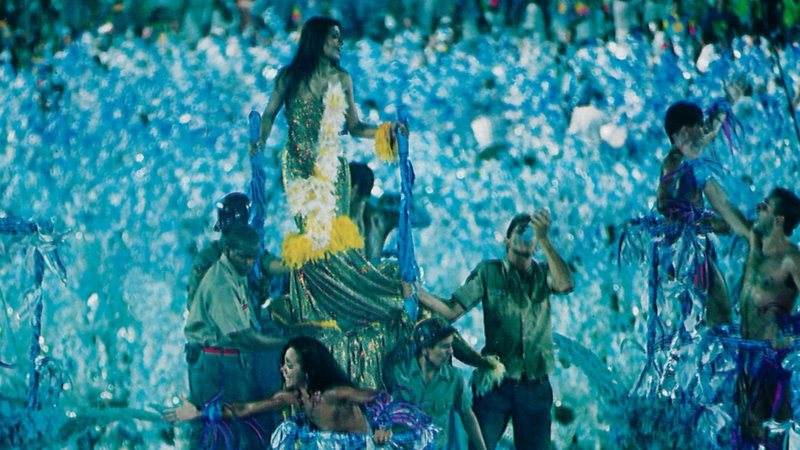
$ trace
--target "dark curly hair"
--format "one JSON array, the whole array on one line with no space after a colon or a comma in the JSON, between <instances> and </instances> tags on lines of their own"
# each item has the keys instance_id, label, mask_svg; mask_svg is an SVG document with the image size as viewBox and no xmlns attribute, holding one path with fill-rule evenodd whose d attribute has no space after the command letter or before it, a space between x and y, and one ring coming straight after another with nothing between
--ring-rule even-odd
<instances>
[{"instance_id":1,"label":"dark curly hair","mask_svg":"<svg viewBox=\"0 0 800 450\"><path fill-rule=\"evenodd\" d=\"M297 336L288 341L281 354L281 362L289 348L294 349L298 356L300 366L307 377L307 388L309 392L324 392L332 387L346 386L353 387L352 382L344 371L335 360L328 348L318 340L307 336Z\"/></svg>"}]
</instances>

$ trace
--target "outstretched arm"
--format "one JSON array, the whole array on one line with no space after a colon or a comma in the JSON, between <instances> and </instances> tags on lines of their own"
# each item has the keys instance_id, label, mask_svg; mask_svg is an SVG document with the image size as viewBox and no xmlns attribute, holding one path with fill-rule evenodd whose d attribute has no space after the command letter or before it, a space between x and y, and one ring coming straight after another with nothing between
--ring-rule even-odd
<instances>
[{"instance_id":1,"label":"outstretched arm","mask_svg":"<svg viewBox=\"0 0 800 450\"><path fill-rule=\"evenodd\" d=\"M447 302L440 298L429 293L420 287L417 292L418 299L423 305L438 314L451 321L455 320L463 314L466 310L457 302L453 301Z\"/></svg>"},{"instance_id":2,"label":"outstretched arm","mask_svg":"<svg viewBox=\"0 0 800 450\"><path fill-rule=\"evenodd\" d=\"M377 127L361 121L355 104L355 100L353 84L351 76L348 74L344 74L344 85L346 101L347 102L346 117L347 127L350 134L354 136L361 137L374 138L376 133Z\"/></svg>"},{"instance_id":3,"label":"outstretched arm","mask_svg":"<svg viewBox=\"0 0 800 450\"><path fill-rule=\"evenodd\" d=\"M478 368L482 368L491 369L492 366L490 362L478 352L470 346L459 333L454 334L453 349L453 356L463 363Z\"/></svg>"},{"instance_id":4,"label":"outstretched arm","mask_svg":"<svg viewBox=\"0 0 800 450\"><path fill-rule=\"evenodd\" d=\"M286 86L287 82L280 73L276 79L275 86L266 107L262 114L259 139L257 145L251 145L250 152L253 154L257 153L265 146L273 125L275 118L280 110L285 101Z\"/></svg>"},{"instance_id":5,"label":"outstretched arm","mask_svg":"<svg viewBox=\"0 0 800 450\"><path fill-rule=\"evenodd\" d=\"M244 417L249 416L260 412L280 409L297 403L297 393L293 391L280 391L269 398L257 401L245 403L234 403L222 406L222 414L223 418ZM185 395L181 395L181 404L176 407L171 408L167 408L162 411L162 418L171 423L182 423L200 419L202 415L201 410L187 399Z\"/></svg>"},{"instance_id":6,"label":"outstretched arm","mask_svg":"<svg viewBox=\"0 0 800 450\"><path fill-rule=\"evenodd\" d=\"M286 340L282 338L273 338L260 333L252 329L245 330L228 334L228 336L234 344L241 348L246 350L257 351L270 350L280 348L286 344Z\"/></svg>"},{"instance_id":7,"label":"outstretched arm","mask_svg":"<svg viewBox=\"0 0 800 450\"><path fill-rule=\"evenodd\" d=\"M375 138L378 127L361 121L355 103L354 89L351 75L345 73L342 77L345 91L346 103L347 101L346 118L347 128L350 134L357 137ZM405 124L400 123L401 131L404 135L408 135L408 130ZM392 139L396 138L394 134L394 127L392 127Z\"/></svg>"},{"instance_id":8,"label":"outstretched arm","mask_svg":"<svg viewBox=\"0 0 800 450\"><path fill-rule=\"evenodd\" d=\"M224 409L229 413L223 413L224 417L245 417L262 412L279 410L289 406L299 404L298 400L299 396L297 391L289 391L283 390L279 391L269 398L251 402L241 403L232 403L229 407Z\"/></svg>"},{"instance_id":9,"label":"outstretched arm","mask_svg":"<svg viewBox=\"0 0 800 450\"><path fill-rule=\"evenodd\" d=\"M371 389L364 389L346 386L340 386L329 389L322 394L326 399L335 402L349 402L358 404L362 404L370 402L378 395L379 391Z\"/></svg>"},{"instance_id":10,"label":"outstretched arm","mask_svg":"<svg viewBox=\"0 0 800 450\"><path fill-rule=\"evenodd\" d=\"M732 205L727 196L718 183L714 180L710 180L705 184L704 192L715 211L719 213L728 225L732 228L734 232L743 237L747 238L750 234L750 225L741 212L737 208Z\"/></svg>"}]
</instances>

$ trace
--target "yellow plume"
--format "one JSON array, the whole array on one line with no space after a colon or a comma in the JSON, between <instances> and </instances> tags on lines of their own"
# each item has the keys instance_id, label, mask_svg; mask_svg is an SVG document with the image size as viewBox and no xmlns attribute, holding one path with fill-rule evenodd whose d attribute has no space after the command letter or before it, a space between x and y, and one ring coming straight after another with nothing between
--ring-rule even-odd
<instances>
[{"instance_id":1,"label":"yellow plume","mask_svg":"<svg viewBox=\"0 0 800 450\"><path fill-rule=\"evenodd\" d=\"M375 138L375 147L376 155L382 160L390 162L396 162L398 159L398 155L397 142L391 142L391 130L392 122L386 122L381 124L376 131Z\"/></svg>"}]
</instances>

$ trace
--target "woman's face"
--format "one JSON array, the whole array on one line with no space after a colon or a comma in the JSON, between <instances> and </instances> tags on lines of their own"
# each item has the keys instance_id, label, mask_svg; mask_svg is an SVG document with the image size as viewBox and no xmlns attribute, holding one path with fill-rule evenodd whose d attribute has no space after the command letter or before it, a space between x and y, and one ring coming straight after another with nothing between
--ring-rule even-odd
<instances>
[{"instance_id":1,"label":"woman's face","mask_svg":"<svg viewBox=\"0 0 800 450\"><path fill-rule=\"evenodd\" d=\"M323 54L325 58L332 62L339 62L342 43L340 30L338 26L332 26L329 30L325 38L325 42L323 48Z\"/></svg>"},{"instance_id":2,"label":"woman's face","mask_svg":"<svg viewBox=\"0 0 800 450\"><path fill-rule=\"evenodd\" d=\"M695 125L689 125L682 127L677 134L675 141L675 144L685 157L691 160L698 158L702 151L702 147L704 132L703 126L700 123Z\"/></svg>"},{"instance_id":3,"label":"woman's face","mask_svg":"<svg viewBox=\"0 0 800 450\"><path fill-rule=\"evenodd\" d=\"M284 385L286 389L298 389L305 386L306 382L306 376L301 366L298 354L291 346L285 353L283 363L280 370L284 380Z\"/></svg>"}]
</instances>

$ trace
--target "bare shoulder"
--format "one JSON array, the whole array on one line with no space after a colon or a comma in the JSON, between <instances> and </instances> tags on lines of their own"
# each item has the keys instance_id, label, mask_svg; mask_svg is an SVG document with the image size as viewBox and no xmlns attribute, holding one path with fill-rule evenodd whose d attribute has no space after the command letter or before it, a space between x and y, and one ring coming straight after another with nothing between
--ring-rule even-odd
<instances>
[{"instance_id":1,"label":"bare shoulder","mask_svg":"<svg viewBox=\"0 0 800 450\"><path fill-rule=\"evenodd\" d=\"M678 151L672 148L662 161L661 169L663 174L670 172L676 169L680 164L683 160L683 155Z\"/></svg>"},{"instance_id":2,"label":"bare shoulder","mask_svg":"<svg viewBox=\"0 0 800 450\"><path fill-rule=\"evenodd\" d=\"M327 389L322 395L325 401L335 403L364 403L374 397L376 391L347 386L338 386Z\"/></svg>"},{"instance_id":3,"label":"bare shoulder","mask_svg":"<svg viewBox=\"0 0 800 450\"><path fill-rule=\"evenodd\" d=\"M350 75L346 70L342 69L337 69L336 76L337 80L341 83L345 90L351 90L352 86L352 79Z\"/></svg>"},{"instance_id":4,"label":"bare shoulder","mask_svg":"<svg viewBox=\"0 0 800 450\"><path fill-rule=\"evenodd\" d=\"M347 400L352 397L359 391L355 388L347 386L338 386L327 389L322 395L326 400L333 401L343 401Z\"/></svg>"}]
</instances>

